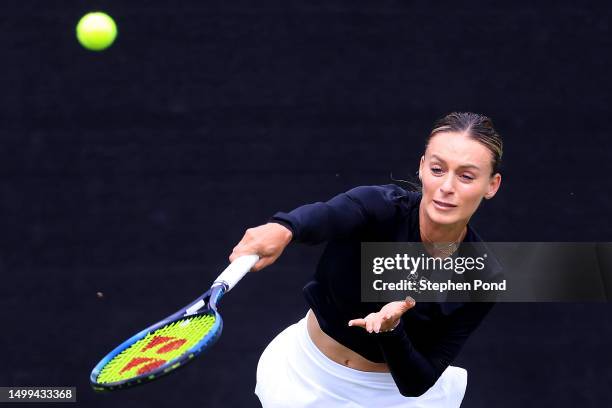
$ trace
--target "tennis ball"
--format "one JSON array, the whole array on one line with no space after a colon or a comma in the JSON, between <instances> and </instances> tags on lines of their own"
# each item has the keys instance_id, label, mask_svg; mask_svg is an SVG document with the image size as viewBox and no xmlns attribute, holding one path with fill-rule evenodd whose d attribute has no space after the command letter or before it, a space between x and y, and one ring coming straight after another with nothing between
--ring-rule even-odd
<instances>
[{"instance_id":1,"label":"tennis ball","mask_svg":"<svg viewBox=\"0 0 612 408\"><path fill-rule=\"evenodd\" d=\"M76 27L76 32L77 38L81 45L87 49L94 51L101 51L109 47L114 41L117 35L117 28L113 19L105 13L101 12L92 12L83 16L79 21Z\"/></svg>"}]
</instances>

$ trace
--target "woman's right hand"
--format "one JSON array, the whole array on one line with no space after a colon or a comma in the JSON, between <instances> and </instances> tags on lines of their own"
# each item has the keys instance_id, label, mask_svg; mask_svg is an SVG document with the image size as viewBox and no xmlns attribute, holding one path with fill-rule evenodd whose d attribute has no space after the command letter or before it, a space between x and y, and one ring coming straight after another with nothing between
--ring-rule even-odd
<instances>
[{"instance_id":1,"label":"woman's right hand","mask_svg":"<svg viewBox=\"0 0 612 408\"><path fill-rule=\"evenodd\" d=\"M229 258L230 262L243 255L257 254L261 259L252 267L251 271L258 271L274 263L281 254L285 248L291 241L292 237L292 233L289 229L278 223L269 223L255 227L247 229L242 239L234 248Z\"/></svg>"}]
</instances>

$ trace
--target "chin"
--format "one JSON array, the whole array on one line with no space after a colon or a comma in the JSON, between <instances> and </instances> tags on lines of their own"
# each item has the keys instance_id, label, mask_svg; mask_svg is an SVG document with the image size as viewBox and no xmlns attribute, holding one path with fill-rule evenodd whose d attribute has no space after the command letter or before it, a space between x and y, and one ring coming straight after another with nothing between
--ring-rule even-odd
<instances>
[{"instance_id":1,"label":"chin","mask_svg":"<svg viewBox=\"0 0 612 408\"><path fill-rule=\"evenodd\" d=\"M444 225L449 224L456 224L459 219L457 216L457 214L443 213L435 208L433 202L432 202L431 206L428 212L429 218L435 223ZM456 210L451 211L456 213Z\"/></svg>"}]
</instances>

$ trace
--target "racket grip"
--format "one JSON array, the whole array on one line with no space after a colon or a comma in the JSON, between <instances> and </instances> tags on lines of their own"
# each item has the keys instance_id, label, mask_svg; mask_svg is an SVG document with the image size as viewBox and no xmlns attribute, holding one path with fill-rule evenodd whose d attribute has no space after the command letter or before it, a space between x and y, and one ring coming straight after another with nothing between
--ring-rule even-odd
<instances>
[{"instance_id":1,"label":"racket grip","mask_svg":"<svg viewBox=\"0 0 612 408\"><path fill-rule=\"evenodd\" d=\"M226 292L229 292L250 270L260 259L258 255L244 255L233 261L214 281L213 285L221 283L227 287Z\"/></svg>"}]
</instances>

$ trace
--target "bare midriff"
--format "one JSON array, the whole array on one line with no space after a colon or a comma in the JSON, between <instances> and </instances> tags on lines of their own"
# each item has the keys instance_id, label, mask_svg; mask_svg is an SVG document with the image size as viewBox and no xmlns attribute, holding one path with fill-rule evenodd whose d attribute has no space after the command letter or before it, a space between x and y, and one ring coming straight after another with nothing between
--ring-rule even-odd
<instances>
[{"instance_id":1,"label":"bare midriff","mask_svg":"<svg viewBox=\"0 0 612 408\"><path fill-rule=\"evenodd\" d=\"M307 321L307 325L308 333L312 341L319 350L327 357L331 360L337 363L356 370L370 372L390 372L386 363L377 363L366 359L357 353L341 344L322 331L313 311L309 310ZM355 327L355 330L364 329Z\"/></svg>"}]
</instances>

